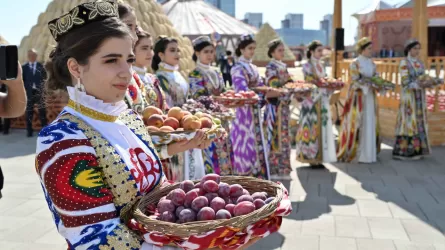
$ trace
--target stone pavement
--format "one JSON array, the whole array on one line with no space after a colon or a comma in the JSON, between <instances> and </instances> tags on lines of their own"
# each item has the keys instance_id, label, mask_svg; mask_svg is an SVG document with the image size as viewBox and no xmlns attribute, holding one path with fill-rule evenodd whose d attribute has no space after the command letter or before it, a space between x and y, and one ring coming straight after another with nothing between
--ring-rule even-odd
<instances>
[{"instance_id":1,"label":"stone pavement","mask_svg":"<svg viewBox=\"0 0 445 250\"><path fill-rule=\"evenodd\" d=\"M391 147L385 146L379 157L379 163L367 165L363 164L328 164L326 170L312 170L294 161L293 166L295 170L292 175L293 179L288 185L294 210L292 214L284 220L280 232L265 238L250 250L393 250L445 250L445 148L435 148L432 156L422 161L414 162L400 162L391 159ZM0 161L6 180L3 197L0 201L0 250L19 249L66 249L66 245L55 229L42 192L34 167L35 138L25 138L25 131L13 130L10 136L0 136Z\"/></svg>"}]
</instances>

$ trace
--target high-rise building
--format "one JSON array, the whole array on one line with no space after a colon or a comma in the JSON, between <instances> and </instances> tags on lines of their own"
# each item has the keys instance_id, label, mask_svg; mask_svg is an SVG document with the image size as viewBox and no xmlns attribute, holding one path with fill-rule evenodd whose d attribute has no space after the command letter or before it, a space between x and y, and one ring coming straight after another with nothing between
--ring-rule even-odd
<instances>
[{"instance_id":1,"label":"high-rise building","mask_svg":"<svg viewBox=\"0 0 445 250\"><path fill-rule=\"evenodd\" d=\"M327 45L330 45L330 41L331 43L333 33L332 28L332 14L328 14L324 16L322 21L320 21L320 30L324 30L325 31L327 36L326 35L327 40L323 42Z\"/></svg>"},{"instance_id":2,"label":"high-rise building","mask_svg":"<svg viewBox=\"0 0 445 250\"><path fill-rule=\"evenodd\" d=\"M244 19L243 21L248 24L253 26L259 28L262 26L263 22L263 14L261 13L250 13L250 12L245 14Z\"/></svg>"},{"instance_id":3,"label":"high-rise building","mask_svg":"<svg viewBox=\"0 0 445 250\"><path fill-rule=\"evenodd\" d=\"M157 0L158 3L162 4L168 0Z\"/></svg>"},{"instance_id":4,"label":"high-rise building","mask_svg":"<svg viewBox=\"0 0 445 250\"><path fill-rule=\"evenodd\" d=\"M234 18L235 14L235 0L206 0L204 1L212 5L221 10L227 14L233 16Z\"/></svg>"},{"instance_id":5,"label":"high-rise building","mask_svg":"<svg viewBox=\"0 0 445 250\"><path fill-rule=\"evenodd\" d=\"M286 15L284 20L282 20L282 28L302 29L303 29L304 25L303 18L304 20L304 15L302 14L294 14L290 13Z\"/></svg>"}]
</instances>

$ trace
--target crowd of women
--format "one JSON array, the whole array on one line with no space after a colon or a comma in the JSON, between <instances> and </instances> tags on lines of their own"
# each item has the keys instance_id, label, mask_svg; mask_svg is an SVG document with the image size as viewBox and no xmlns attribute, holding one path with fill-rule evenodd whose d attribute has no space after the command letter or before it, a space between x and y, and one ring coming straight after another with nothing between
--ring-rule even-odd
<instances>
[{"instance_id":1,"label":"crowd of women","mask_svg":"<svg viewBox=\"0 0 445 250\"><path fill-rule=\"evenodd\" d=\"M262 95L259 104L237 108L233 123L225 125L229 132L229 139L216 142L207 139L203 131L199 130L193 139L155 147L139 115L149 104L165 111L174 106L182 106L187 99L221 94L226 88L220 73L211 67L215 52L214 43L207 37L200 37L193 41L196 69L191 72L187 81L178 71L180 53L177 40L167 37L154 38L138 27L134 10L128 5L111 1L96 1L79 5L67 14L50 22L48 27L57 43L46 66L49 76L46 82L47 90L66 90L69 95L69 103L54 122L40 131L37 143L36 169L41 181L47 202L59 231L67 240L70 249L171 249L152 245L150 240L135 233L119 219L120 214L137 199L167 180L176 181L198 178L207 171L225 175L247 175L265 179L288 177L291 171L289 122L290 114L289 104L295 96L278 90L293 80L282 61L285 46L279 38L270 42L268 54L272 61L267 65L265 81L261 78L257 68L251 61L255 53L256 43L252 35L242 36L236 50L237 61L231 70L235 92L245 91L258 86L270 86L270 90ZM327 162L343 161L376 162L379 149L379 138L376 93L368 80L377 73L371 58L371 41L363 39L356 45L360 56L351 64L352 78L339 137L339 149L336 153L329 103L332 90L315 87L311 93L295 97L302 104L297 135L297 156L299 161L308 163L316 168ZM406 47L407 58L401 62L402 85L401 106L399 114L394 156L400 158L415 158L430 153L425 114L425 92L416 82L416 77L424 72L423 64L417 59L420 44L411 40ZM308 61L303 68L305 81L315 83L327 75L321 62L322 44L315 41L308 46ZM155 74L146 73L150 67Z\"/></svg>"}]
</instances>

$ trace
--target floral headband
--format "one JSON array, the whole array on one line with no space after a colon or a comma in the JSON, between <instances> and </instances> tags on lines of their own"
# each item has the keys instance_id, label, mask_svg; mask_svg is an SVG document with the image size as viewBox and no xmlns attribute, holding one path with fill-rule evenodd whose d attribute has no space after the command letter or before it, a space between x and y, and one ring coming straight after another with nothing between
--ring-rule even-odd
<instances>
[{"instance_id":1,"label":"floral headband","mask_svg":"<svg viewBox=\"0 0 445 250\"><path fill-rule=\"evenodd\" d=\"M99 1L84 3L79 5L74 8L67 13L62 16L58 18L54 19L48 23L48 27L54 39L58 42L61 38L64 35L70 31L93 22L100 21L110 17L119 17L118 10L118 6L117 2L110 0L97 0Z\"/></svg>"},{"instance_id":2,"label":"floral headband","mask_svg":"<svg viewBox=\"0 0 445 250\"><path fill-rule=\"evenodd\" d=\"M267 44L268 48L270 48L274 46L276 46L283 43L284 42L280 39L278 38L276 39L275 39L271 41Z\"/></svg>"},{"instance_id":3,"label":"floral headband","mask_svg":"<svg viewBox=\"0 0 445 250\"><path fill-rule=\"evenodd\" d=\"M252 34L244 34L243 36L242 34L240 38L241 42L244 41L250 40L254 40L254 35Z\"/></svg>"},{"instance_id":4,"label":"floral headband","mask_svg":"<svg viewBox=\"0 0 445 250\"><path fill-rule=\"evenodd\" d=\"M201 36L197 38L192 41L193 48L194 47L195 47L203 43L212 43L211 39L207 36Z\"/></svg>"}]
</instances>

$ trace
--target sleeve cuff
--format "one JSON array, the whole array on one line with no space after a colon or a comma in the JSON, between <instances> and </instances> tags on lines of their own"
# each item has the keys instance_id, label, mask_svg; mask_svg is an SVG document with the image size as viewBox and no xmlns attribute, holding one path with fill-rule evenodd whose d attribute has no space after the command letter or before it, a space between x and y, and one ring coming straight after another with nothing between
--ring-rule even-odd
<instances>
[{"instance_id":1,"label":"sleeve cuff","mask_svg":"<svg viewBox=\"0 0 445 250\"><path fill-rule=\"evenodd\" d=\"M161 159L168 159L172 157L168 154L168 145L162 145L160 149L160 155L159 155Z\"/></svg>"}]
</instances>

